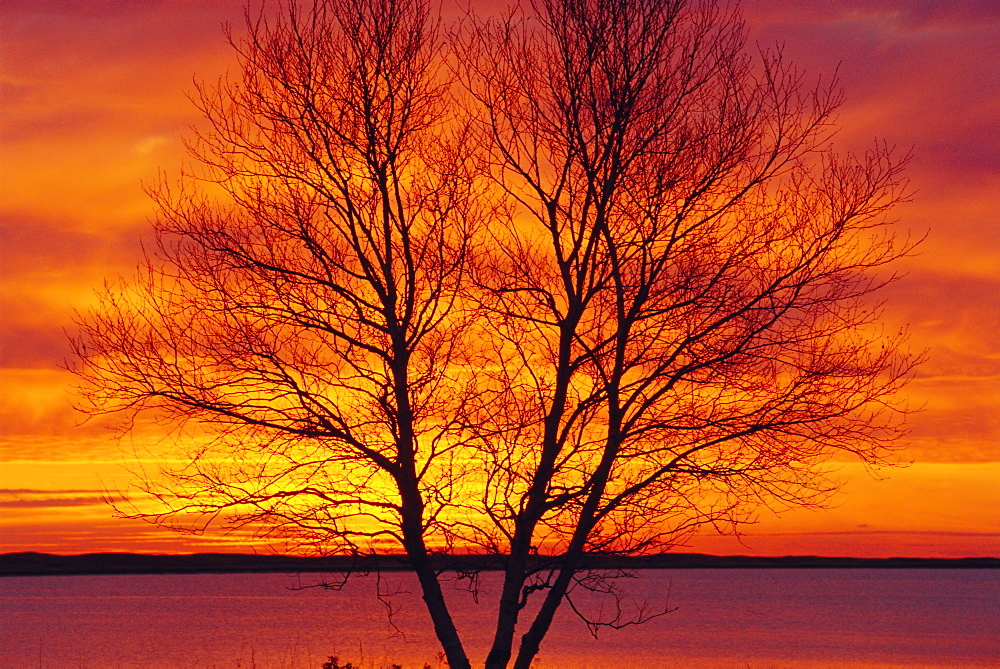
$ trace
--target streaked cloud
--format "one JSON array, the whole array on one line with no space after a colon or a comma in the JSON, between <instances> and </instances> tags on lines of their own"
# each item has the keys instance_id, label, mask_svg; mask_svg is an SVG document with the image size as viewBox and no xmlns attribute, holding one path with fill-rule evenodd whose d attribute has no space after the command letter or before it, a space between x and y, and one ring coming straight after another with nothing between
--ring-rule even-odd
<instances>
[{"instance_id":1,"label":"streaked cloud","mask_svg":"<svg viewBox=\"0 0 1000 669\"><path fill-rule=\"evenodd\" d=\"M84 497L56 498L46 497L44 498L18 499L4 499L0 498L0 508L58 508L80 506L89 506L104 505L104 500L99 497Z\"/></svg>"}]
</instances>

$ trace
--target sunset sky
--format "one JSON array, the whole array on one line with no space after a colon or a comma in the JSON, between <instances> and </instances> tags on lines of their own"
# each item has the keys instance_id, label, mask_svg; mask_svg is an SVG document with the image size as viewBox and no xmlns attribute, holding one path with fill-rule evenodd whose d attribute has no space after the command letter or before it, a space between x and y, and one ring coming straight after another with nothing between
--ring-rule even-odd
<instances>
[{"instance_id":1,"label":"sunset sky","mask_svg":"<svg viewBox=\"0 0 1000 669\"><path fill-rule=\"evenodd\" d=\"M175 535L145 524L115 519L100 498L100 489L124 484L123 449L143 434L118 442L106 423L86 423L72 408L71 375L59 366L70 356L65 332L72 329L73 309L86 309L104 281L132 272L153 209L140 184L156 180L158 169L175 174L185 155L181 139L199 115L186 97L194 78L214 79L234 62L221 34L224 21L240 24L243 0L3 0L0 11L0 552L31 550L64 553L122 550L155 552L247 549L238 540ZM682 550L718 553L952 557L1000 555L1000 4L993 0L747 0L742 3L753 45L784 44L786 56L814 77L838 71L847 97L839 115L838 148L862 151L877 138L915 153L909 170L914 200L897 208L900 234L929 235L916 256L898 265L907 276L884 292L888 328L908 327L913 347L929 356L906 391L910 408L923 409L911 418L910 446L899 458L910 466L871 473L853 462L837 463L844 486L828 510L762 514L741 540L704 533Z\"/></svg>"}]
</instances>

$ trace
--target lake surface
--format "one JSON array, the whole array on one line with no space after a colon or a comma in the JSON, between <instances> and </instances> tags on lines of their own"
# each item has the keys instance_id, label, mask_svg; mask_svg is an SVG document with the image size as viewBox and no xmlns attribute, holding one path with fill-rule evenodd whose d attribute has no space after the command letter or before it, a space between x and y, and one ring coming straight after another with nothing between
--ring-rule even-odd
<instances>
[{"instance_id":1,"label":"lake surface","mask_svg":"<svg viewBox=\"0 0 1000 669\"><path fill-rule=\"evenodd\" d=\"M537 666L542 669L624 667L1000 667L1000 570L847 570L695 569L641 572L625 586L662 609L667 598L674 611L643 625L601 632L596 640L566 606L546 639ZM340 591L289 588L317 582L317 575L251 574L0 577L0 667L116 667L319 668L329 655L368 669L399 663L406 667L443 667L414 577L406 573L354 578ZM479 606L468 593L453 589L449 595L473 661L481 663L487 649L498 576L483 573ZM581 608L611 610L615 602L590 596L577 598ZM394 610L390 627L387 606L374 595L377 589L396 594L386 599Z\"/></svg>"}]
</instances>

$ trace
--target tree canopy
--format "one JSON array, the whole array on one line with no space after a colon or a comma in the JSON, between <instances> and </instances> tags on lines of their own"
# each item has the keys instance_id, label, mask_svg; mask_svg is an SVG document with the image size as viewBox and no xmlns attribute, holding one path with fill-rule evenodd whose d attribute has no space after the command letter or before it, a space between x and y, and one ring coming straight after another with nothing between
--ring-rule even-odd
<instances>
[{"instance_id":1,"label":"tree canopy","mask_svg":"<svg viewBox=\"0 0 1000 669\"><path fill-rule=\"evenodd\" d=\"M749 51L738 9L708 0L529 0L497 17L445 22L425 0L285 0L246 15L246 33L226 32L239 60L238 74L199 87L194 97L207 121L189 144L197 169L150 188L159 208L155 248L142 259L137 277L106 289L100 307L81 317L75 343L86 411L191 426L196 434L175 444L175 465L137 478L140 495L123 513L181 529L246 528L307 552L403 554L416 573L439 640L452 667L471 666L430 557L441 552L497 554L504 567L495 634L486 667L529 666L558 607L576 587L606 587L586 568L588 555L627 555L666 551L704 524L732 531L761 505L817 505L832 488L822 464L840 452L879 466L903 433L897 393L917 360L905 351L903 333L885 333L873 293L894 277L881 269L913 248L891 232L889 211L904 196L903 157L881 143L859 157L832 150L837 85L812 85L776 51ZM520 617L532 597L543 600L532 621Z\"/></svg>"}]
</instances>

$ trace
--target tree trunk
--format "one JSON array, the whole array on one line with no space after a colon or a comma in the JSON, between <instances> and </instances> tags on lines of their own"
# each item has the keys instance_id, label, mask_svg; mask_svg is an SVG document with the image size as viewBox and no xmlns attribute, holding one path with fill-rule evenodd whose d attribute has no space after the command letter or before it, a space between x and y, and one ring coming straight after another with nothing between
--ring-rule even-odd
<instances>
[{"instance_id":1,"label":"tree trunk","mask_svg":"<svg viewBox=\"0 0 1000 669\"><path fill-rule=\"evenodd\" d=\"M420 517L407 512L403 520L404 539L409 560L418 578L421 588L422 596L433 623L436 636L441 645L451 669L472 669L446 602L436 573L429 559L420 529ZM404 510L407 505L404 499Z\"/></svg>"}]
</instances>

